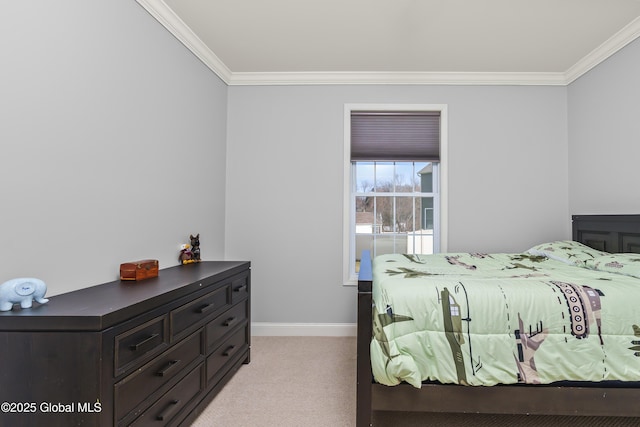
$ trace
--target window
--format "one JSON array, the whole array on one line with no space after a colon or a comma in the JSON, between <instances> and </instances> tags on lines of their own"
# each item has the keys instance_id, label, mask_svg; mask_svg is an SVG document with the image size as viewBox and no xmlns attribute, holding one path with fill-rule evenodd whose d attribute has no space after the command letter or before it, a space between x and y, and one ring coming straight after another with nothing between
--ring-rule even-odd
<instances>
[{"instance_id":1,"label":"window","mask_svg":"<svg viewBox=\"0 0 640 427\"><path fill-rule=\"evenodd\" d=\"M438 162L365 162L353 161L352 166L353 173L352 184L352 205L355 211L355 273L358 271L358 256L364 250L371 250L372 255L391 253L434 253L438 248L438 241L434 241L434 201L437 205L437 191L433 192L435 178L437 188Z\"/></svg>"},{"instance_id":2,"label":"window","mask_svg":"<svg viewBox=\"0 0 640 427\"><path fill-rule=\"evenodd\" d=\"M361 250L370 250L373 256L388 253L434 253L446 250L446 223L445 219L446 205L444 173L446 154L446 107L441 105L346 105L345 110L345 198L344 253L343 257L345 284L356 284Z\"/></svg>"}]
</instances>

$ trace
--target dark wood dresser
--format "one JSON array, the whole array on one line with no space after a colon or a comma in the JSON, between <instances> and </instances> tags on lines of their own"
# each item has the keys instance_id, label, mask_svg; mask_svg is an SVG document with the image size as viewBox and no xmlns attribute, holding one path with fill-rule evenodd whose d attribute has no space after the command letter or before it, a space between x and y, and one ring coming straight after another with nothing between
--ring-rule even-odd
<instances>
[{"instance_id":1,"label":"dark wood dresser","mask_svg":"<svg viewBox=\"0 0 640 427\"><path fill-rule=\"evenodd\" d=\"M32 309L20 309L17 304L11 312L0 312L0 426L90 426L168 426L189 425L242 365L250 362L250 262L206 262L161 269L158 277L136 282L115 281L52 297L46 305L34 304Z\"/></svg>"}]
</instances>

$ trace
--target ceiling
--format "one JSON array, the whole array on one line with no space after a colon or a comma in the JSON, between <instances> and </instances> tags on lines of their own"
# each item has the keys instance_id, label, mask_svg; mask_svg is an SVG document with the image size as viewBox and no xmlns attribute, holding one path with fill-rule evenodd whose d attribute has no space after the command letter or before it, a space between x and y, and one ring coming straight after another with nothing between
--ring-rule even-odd
<instances>
[{"instance_id":1,"label":"ceiling","mask_svg":"<svg viewBox=\"0 0 640 427\"><path fill-rule=\"evenodd\" d=\"M229 85L266 84L380 83L389 84L568 84L620 49L640 35L640 0L289 0L136 0Z\"/></svg>"}]
</instances>

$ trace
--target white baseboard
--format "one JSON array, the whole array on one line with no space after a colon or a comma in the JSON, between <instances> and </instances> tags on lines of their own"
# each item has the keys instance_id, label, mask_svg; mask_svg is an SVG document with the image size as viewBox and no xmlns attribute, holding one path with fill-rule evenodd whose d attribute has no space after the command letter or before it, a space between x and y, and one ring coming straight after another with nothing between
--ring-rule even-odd
<instances>
[{"instance_id":1,"label":"white baseboard","mask_svg":"<svg viewBox=\"0 0 640 427\"><path fill-rule=\"evenodd\" d=\"M333 323L329 324L301 323L281 323L259 322L253 322L251 325L251 335L254 336L356 336L356 324L337 324Z\"/></svg>"}]
</instances>

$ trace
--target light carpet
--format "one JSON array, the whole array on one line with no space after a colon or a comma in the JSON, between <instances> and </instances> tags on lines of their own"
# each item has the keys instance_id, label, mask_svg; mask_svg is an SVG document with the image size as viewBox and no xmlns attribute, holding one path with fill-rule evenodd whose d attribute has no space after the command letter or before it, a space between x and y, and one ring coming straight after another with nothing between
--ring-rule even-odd
<instances>
[{"instance_id":1,"label":"light carpet","mask_svg":"<svg viewBox=\"0 0 640 427\"><path fill-rule=\"evenodd\" d=\"M356 337L252 337L251 363L242 367L191 426L199 427L355 427L356 399ZM377 427L489 427L574 427L623 427L640 426L640 419L617 417L530 416L524 415L497 415L375 412L372 423Z\"/></svg>"}]
</instances>

